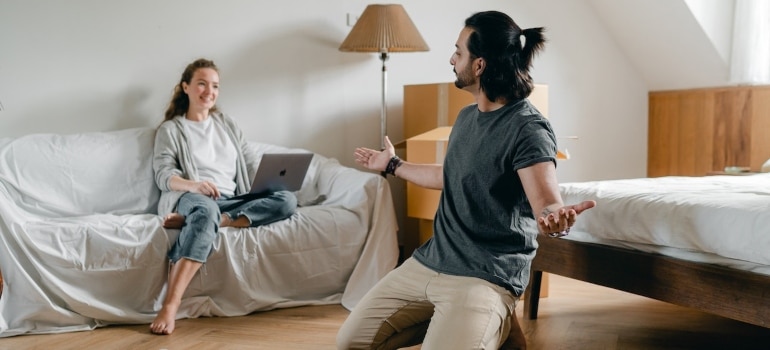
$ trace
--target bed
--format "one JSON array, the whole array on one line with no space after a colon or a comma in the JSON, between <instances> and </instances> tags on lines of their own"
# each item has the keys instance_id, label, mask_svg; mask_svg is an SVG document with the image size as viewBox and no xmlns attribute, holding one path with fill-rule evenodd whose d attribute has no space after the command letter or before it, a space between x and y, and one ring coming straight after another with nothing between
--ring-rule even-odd
<instances>
[{"instance_id":1,"label":"bed","mask_svg":"<svg viewBox=\"0 0 770 350\"><path fill-rule=\"evenodd\" d=\"M552 273L719 315L764 327L770 327L770 173L743 176L665 177L571 183L559 185L565 204L591 199L597 200L597 207L582 214L568 236L557 239L538 237L539 247L532 265L532 275L524 303L524 314L530 319L536 319L543 272Z\"/></svg>"}]
</instances>

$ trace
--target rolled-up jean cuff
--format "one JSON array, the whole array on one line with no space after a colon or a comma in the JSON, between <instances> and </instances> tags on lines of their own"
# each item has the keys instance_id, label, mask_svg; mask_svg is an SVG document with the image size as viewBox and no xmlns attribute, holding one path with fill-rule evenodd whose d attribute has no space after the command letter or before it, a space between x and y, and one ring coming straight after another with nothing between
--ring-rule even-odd
<instances>
[{"instance_id":1,"label":"rolled-up jean cuff","mask_svg":"<svg viewBox=\"0 0 770 350\"><path fill-rule=\"evenodd\" d=\"M231 219L238 218L242 216L246 218L248 220L249 226L251 226L253 222L251 218L247 215L245 211L241 210L237 210L239 211L236 211L232 214L231 215L229 211L227 214Z\"/></svg>"}]
</instances>

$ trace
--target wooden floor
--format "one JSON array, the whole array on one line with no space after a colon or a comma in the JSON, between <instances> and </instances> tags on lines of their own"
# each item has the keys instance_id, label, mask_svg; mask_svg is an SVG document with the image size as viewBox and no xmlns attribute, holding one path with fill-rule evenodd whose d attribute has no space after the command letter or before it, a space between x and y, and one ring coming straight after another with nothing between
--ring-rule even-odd
<instances>
[{"instance_id":1,"label":"wooden floor","mask_svg":"<svg viewBox=\"0 0 770 350\"><path fill-rule=\"evenodd\" d=\"M551 275L549 297L541 300L539 318L533 321L521 320L522 304L517 307L519 318L531 349L770 349L770 330L605 288ZM333 349L337 329L349 312L337 304L278 310L241 317L225 318L203 318L178 321L175 333L170 336L155 336L148 333L148 325L119 326L102 328L93 331L48 335L27 335L0 339L0 350L13 349L202 349L286 349Z\"/></svg>"}]
</instances>

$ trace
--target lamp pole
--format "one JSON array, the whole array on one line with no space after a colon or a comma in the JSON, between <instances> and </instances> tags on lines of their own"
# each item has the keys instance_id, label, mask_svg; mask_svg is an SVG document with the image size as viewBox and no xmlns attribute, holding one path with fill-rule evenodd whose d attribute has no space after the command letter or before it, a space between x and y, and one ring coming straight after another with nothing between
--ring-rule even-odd
<instances>
[{"instance_id":1,"label":"lamp pole","mask_svg":"<svg viewBox=\"0 0 770 350\"><path fill-rule=\"evenodd\" d=\"M381 150L384 150L385 144L384 139L387 134L387 117L386 94L387 74L386 62L389 57L387 50L380 51L380 58L382 62L381 80L382 84L381 89L381 131L380 140Z\"/></svg>"},{"instance_id":2,"label":"lamp pole","mask_svg":"<svg viewBox=\"0 0 770 350\"><path fill-rule=\"evenodd\" d=\"M348 52L364 52L379 53L382 62L381 111L381 119L380 146L384 149L385 143L384 139L387 135L387 73L386 62L389 57L389 52L405 52L428 51L428 47L401 4L369 4L366 8L340 46L338 50Z\"/></svg>"}]
</instances>

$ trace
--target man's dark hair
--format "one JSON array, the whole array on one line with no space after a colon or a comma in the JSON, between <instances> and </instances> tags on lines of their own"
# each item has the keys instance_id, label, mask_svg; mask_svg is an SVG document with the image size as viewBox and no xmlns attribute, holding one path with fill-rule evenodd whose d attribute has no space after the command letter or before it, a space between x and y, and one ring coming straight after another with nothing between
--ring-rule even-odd
<instances>
[{"instance_id":1,"label":"man's dark hair","mask_svg":"<svg viewBox=\"0 0 770 350\"><path fill-rule=\"evenodd\" d=\"M480 78L480 87L490 101L496 101L502 97L507 102L528 97L534 87L532 79L529 73L534 55L543 49L545 41L542 27L522 30L508 15L497 11L478 12L466 19L465 26L473 30L466 43L472 59L480 57L486 62L486 66ZM524 42L519 38L524 37Z\"/></svg>"}]
</instances>

